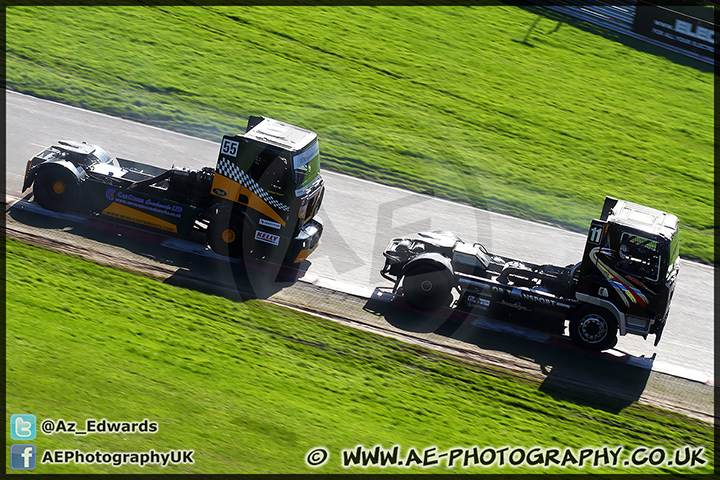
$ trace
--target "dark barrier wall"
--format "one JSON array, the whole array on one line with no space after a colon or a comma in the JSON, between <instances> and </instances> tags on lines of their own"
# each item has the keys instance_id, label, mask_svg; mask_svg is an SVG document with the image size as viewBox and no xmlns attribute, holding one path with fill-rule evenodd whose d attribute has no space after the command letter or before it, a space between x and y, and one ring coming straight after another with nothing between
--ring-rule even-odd
<instances>
[{"instance_id":1,"label":"dark barrier wall","mask_svg":"<svg viewBox=\"0 0 720 480\"><path fill-rule=\"evenodd\" d=\"M714 24L710 22L679 12L663 7L638 2L633 24L633 31L650 39L668 44L707 57L713 57L717 41Z\"/></svg>"}]
</instances>

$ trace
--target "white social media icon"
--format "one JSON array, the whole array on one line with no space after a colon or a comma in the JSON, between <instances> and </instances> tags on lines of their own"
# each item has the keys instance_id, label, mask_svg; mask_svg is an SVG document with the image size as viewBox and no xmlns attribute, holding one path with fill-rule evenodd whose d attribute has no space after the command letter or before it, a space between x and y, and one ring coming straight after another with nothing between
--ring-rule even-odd
<instances>
[{"instance_id":1,"label":"white social media icon","mask_svg":"<svg viewBox=\"0 0 720 480\"><path fill-rule=\"evenodd\" d=\"M32 428L32 422L26 421L21 417L17 417L15 423L15 433L17 437L30 437L32 433L31 426Z\"/></svg>"},{"instance_id":2,"label":"white social media icon","mask_svg":"<svg viewBox=\"0 0 720 480\"><path fill-rule=\"evenodd\" d=\"M26 447L21 455L21 456L24 460L24 468L29 468L30 466L30 460L33 456L33 447Z\"/></svg>"}]
</instances>

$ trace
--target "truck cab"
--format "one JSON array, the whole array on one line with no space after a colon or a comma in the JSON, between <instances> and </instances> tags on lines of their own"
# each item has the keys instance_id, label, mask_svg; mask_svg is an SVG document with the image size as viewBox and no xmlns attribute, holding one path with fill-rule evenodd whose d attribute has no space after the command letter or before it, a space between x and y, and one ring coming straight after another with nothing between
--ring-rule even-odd
<instances>
[{"instance_id":1,"label":"truck cab","mask_svg":"<svg viewBox=\"0 0 720 480\"><path fill-rule=\"evenodd\" d=\"M214 218L209 219L208 242L215 252L232 256L249 253L258 258L276 257L277 252L286 252L284 262L289 263L300 263L316 248L322 229L322 221L316 216L324 195L324 181L320 174L319 149L317 135L312 131L265 117L249 117L246 133L239 135L227 135L223 137L210 194L218 198L218 205ZM241 252L242 245L251 245L245 252ZM236 241L241 237L245 238L241 244Z\"/></svg>"},{"instance_id":2,"label":"truck cab","mask_svg":"<svg viewBox=\"0 0 720 480\"><path fill-rule=\"evenodd\" d=\"M585 303L604 308L612 312L617 319L620 336L629 333L645 336L655 334L655 345L659 342L666 321L680 266L678 220L676 216L651 208L607 196L600 219L593 220L589 229L581 265L575 294L577 299Z\"/></svg>"}]
</instances>

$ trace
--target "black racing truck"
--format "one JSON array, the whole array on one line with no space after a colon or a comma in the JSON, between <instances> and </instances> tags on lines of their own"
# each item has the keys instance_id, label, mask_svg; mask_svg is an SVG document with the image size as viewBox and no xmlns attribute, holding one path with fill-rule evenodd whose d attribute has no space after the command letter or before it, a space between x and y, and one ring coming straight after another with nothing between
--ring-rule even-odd
<instances>
[{"instance_id":1,"label":"black racing truck","mask_svg":"<svg viewBox=\"0 0 720 480\"><path fill-rule=\"evenodd\" d=\"M614 347L618 334L655 335L655 346L659 342L666 322L680 264L679 251L678 220L676 216L654 209L606 196L600 219L593 220L590 226L581 263L561 267L547 264L538 265L492 254L480 243L466 243L450 232L440 231L421 233L417 236L392 239L384 251L386 262L380 274L394 282L393 292L400 294L414 307L426 310L452 305L458 310L501 318L521 316L533 320L554 323L562 329L568 320L570 337L580 346L595 350L602 350ZM458 292L457 299L452 294L453 289Z\"/></svg>"},{"instance_id":2,"label":"black racing truck","mask_svg":"<svg viewBox=\"0 0 720 480\"><path fill-rule=\"evenodd\" d=\"M301 263L317 246L323 230L322 222L317 215L324 195L324 182L319 173L320 167L318 140L314 132L268 118L250 116L245 134L223 136L216 167L193 170L173 168L168 170L111 156L99 146L71 141L61 141L43 150L27 162L23 192L32 186L35 200L45 209L60 212L86 212L188 238L196 231L204 232L206 240L215 253L230 257L249 257L291 264Z\"/></svg>"}]
</instances>

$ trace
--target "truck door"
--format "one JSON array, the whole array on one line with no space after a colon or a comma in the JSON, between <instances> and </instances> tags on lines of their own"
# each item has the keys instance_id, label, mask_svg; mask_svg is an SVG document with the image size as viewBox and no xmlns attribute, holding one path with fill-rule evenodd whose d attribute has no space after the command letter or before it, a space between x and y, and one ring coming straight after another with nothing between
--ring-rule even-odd
<instances>
[{"instance_id":1,"label":"truck door","mask_svg":"<svg viewBox=\"0 0 720 480\"><path fill-rule=\"evenodd\" d=\"M254 212L268 218L285 226L290 218L291 192L291 176L286 152L281 150L240 137L229 137L225 136L221 147L216 172L213 183L212 194L247 207Z\"/></svg>"}]
</instances>

